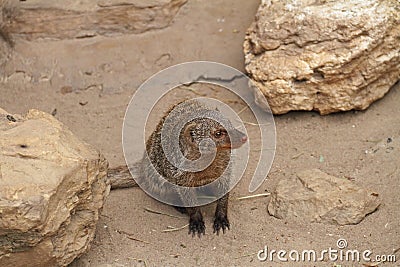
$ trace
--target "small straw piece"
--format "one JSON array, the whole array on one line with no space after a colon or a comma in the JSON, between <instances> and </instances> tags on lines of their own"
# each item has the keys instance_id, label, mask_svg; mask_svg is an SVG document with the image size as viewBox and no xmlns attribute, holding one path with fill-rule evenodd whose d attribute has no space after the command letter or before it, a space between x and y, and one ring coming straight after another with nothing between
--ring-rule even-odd
<instances>
[{"instance_id":1,"label":"small straw piece","mask_svg":"<svg viewBox=\"0 0 400 267\"><path fill-rule=\"evenodd\" d=\"M127 232L122 230L116 230L117 233L125 235L127 238L135 241L141 242L146 244L150 244L150 242L146 241L133 237L133 234Z\"/></svg>"},{"instance_id":2,"label":"small straw piece","mask_svg":"<svg viewBox=\"0 0 400 267\"><path fill-rule=\"evenodd\" d=\"M160 215L162 215L174 218L185 218L181 216L171 215L173 214L164 213L159 211L153 210L147 207L145 207L144 210L148 212Z\"/></svg>"},{"instance_id":3,"label":"small straw piece","mask_svg":"<svg viewBox=\"0 0 400 267\"><path fill-rule=\"evenodd\" d=\"M166 227L168 228L170 229L161 230L163 231L161 232L172 232L181 230L186 228L189 224L187 224L181 227L177 228L170 226Z\"/></svg>"},{"instance_id":4,"label":"small straw piece","mask_svg":"<svg viewBox=\"0 0 400 267\"><path fill-rule=\"evenodd\" d=\"M242 200L255 198L260 197L265 197L270 195L272 193L262 193L260 194L252 195L240 197L237 198L237 200Z\"/></svg>"},{"instance_id":5,"label":"small straw piece","mask_svg":"<svg viewBox=\"0 0 400 267\"><path fill-rule=\"evenodd\" d=\"M256 123L245 121L238 121L240 122L244 122L242 123L247 124L253 126L264 126L271 125L271 123L266 123L262 124Z\"/></svg>"},{"instance_id":6,"label":"small straw piece","mask_svg":"<svg viewBox=\"0 0 400 267\"><path fill-rule=\"evenodd\" d=\"M297 154L293 156L292 155L292 159L296 159L305 154L303 153L305 152L301 152Z\"/></svg>"},{"instance_id":7,"label":"small straw piece","mask_svg":"<svg viewBox=\"0 0 400 267\"><path fill-rule=\"evenodd\" d=\"M245 111L247 108L248 110L248 106L246 106L240 110L237 114L238 115Z\"/></svg>"}]
</instances>

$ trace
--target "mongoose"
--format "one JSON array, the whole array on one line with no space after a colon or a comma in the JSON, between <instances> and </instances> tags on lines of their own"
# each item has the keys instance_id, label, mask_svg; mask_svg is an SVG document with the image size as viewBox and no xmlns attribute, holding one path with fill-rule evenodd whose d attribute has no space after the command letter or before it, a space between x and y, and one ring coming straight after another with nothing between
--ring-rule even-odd
<instances>
[{"instance_id":1,"label":"mongoose","mask_svg":"<svg viewBox=\"0 0 400 267\"><path fill-rule=\"evenodd\" d=\"M187 187L197 187L205 185L214 181L221 177L224 172L227 179L220 179L218 187L226 187L229 183L230 172L229 163L231 156L231 149L240 148L247 140L247 136L240 131L234 128L229 120L225 119L221 113L217 110L210 109L198 100L188 100L177 104L168 111L158 124L155 130L150 136L146 143L146 151L140 165L140 170L138 175L148 189L153 191L155 187L159 187L161 191L163 186L154 182L154 178L160 175L169 182L176 185ZM209 166L199 171L191 171L183 170L171 163L165 154L162 144L162 135L167 136L173 136L176 124L183 121L184 123L179 134L179 147L180 151L185 158L192 161L197 159L201 156L200 147L205 145L201 142L207 138L211 139L215 145L211 148L214 149L215 157ZM215 233L219 234L221 228L224 234L225 230L230 228L230 224L227 216L229 192L217 200L217 204L213 227ZM186 210L189 216L189 234L195 235L196 233L200 236L205 233L205 227L200 207L187 207ZM190 201L190 196L179 196L184 204ZM172 157L176 157L177 150L172 151ZM194 114L194 119L184 122ZM166 123L167 118L170 123ZM182 211L182 207L177 209ZM221 125L218 121L223 122Z\"/></svg>"}]
</instances>

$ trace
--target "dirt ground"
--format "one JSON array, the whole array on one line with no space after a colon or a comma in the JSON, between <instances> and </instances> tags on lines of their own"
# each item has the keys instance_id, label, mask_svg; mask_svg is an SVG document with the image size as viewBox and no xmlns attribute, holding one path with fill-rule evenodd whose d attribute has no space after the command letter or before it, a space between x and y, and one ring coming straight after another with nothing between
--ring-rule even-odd
<instances>
[{"instance_id":1,"label":"dirt ground","mask_svg":"<svg viewBox=\"0 0 400 267\"><path fill-rule=\"evenodd\" d=\"M170 226L179 228L187 224L188 219L171 207L155 201L137 188L112 191L105 204L94 241L89 252L76 260L70 266L292 266L296 264L277 260L261 262L257 259L257 252L266 246L270 249L298 250L311 249L321 251L330 247L336 249L336 242L340 237L347 240L349 249L370 250L376 255L395 254L400 263L400 186L399 151L372 156L365 152L382 140L400 138L400 85L396 84L383 99L376 102L367 111L355 111L322 116L314 112L293 112L275 117L277 136L276 156L269 177L255 193L272 192L279 180L305 169L318 168L332 175L351 179L361 186L373 188L382 198L382 206L357 225L342 226L288 222L271 217L267 211L268 197L243 200L236 200L240 196L250 195L247 189L251 177L246 175L232 191L229 211L231 230L219 237L212 233L213 206L205 208L206 235L200 239L189 236L187 228L172 232L162 232ZM11 113L24 113L29 109L34 108L52 113L78 136L103 152L112 167L124 164L121 141L121 131L125 111L131 97L140 83L158 71L173 64L194 60L209 60L223 63L244 71L242 47L245 31L254 18L259 1L230 1L226 0L206 1L193 0L184 5L170 27L141 34L59 41L16 42L15 53L5 67L6 77L1 84L0 107ZM299 262L299 266L362 266L362 262ZM208 97L216 97L226 102L233 99L220 90L205 91ZM193 91L176 92L169 97L174 102L188 96L197 96ZM148 212L146 208L177 216L178 218ZM250 135L256 132L253 125L246 125ZM232 105L237 111L243 107L239 102ZM382 263L378 266L396 266L396 263ZM244 119L251 121L250 115L243 112Z\"/></svg>"}]
</instances>

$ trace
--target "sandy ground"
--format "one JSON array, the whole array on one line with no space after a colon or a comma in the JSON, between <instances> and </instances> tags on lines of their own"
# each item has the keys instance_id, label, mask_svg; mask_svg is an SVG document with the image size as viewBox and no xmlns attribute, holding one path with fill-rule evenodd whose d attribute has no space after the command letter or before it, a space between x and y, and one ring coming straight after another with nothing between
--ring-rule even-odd
<instances>
[{"instance_id":1,"label":"sandy ground","mask_svg":"<svg viewBox=\"0 0 400 267\"><path fill-rule=\"evenodd\" d=\"M382 196L382 204L379 209L357 225L342 226L286 222L270 216L267 211L268 197L238 201L237 197L249 194L247 190L250 178L247 174L233 190L230 205L231 230L223 235L212 234L213 205L205 209L206 235L201 238L193 238L187 234L187 228L173 232L162 232L170 226L183 227L189 220L171 207L155 201L137 188L112 191L108 198L98 225L96 237L89 252L74 262L71 266L287 266L294 266L293 262L285 263L278 260L261 262L257 258L257 252L266 246L270 249L298 250L311 249L321 251L330 247L336 249L336 242L340 237L347 240L349 249L371 250L373 255L395 253L400 262L400 254L396 251L400 246L399 152L377 154L374 157L364 152L380 141L400 136L400 85L396 84L382 100L376 102L367 111L351 112L322 116L312 112L295 112L275 117L277 136L277 148L275 160L267 180L256 193L272 192L279 180L304 169L317 168L335 176L348 178L363 186L372 188ZM195 0L185 4L170 27L137 35L110 37L100 37L68 41L17 42L14 55L5 68L8 78L6 82L1 83L0 107L12 113L24 113L32 107L52 113L78 136L103 152L112 167L124 164L121 142L121 129L125 110L136 88L148 77L167 66L191 60L209 60L223 63L244 71L242 44L245 31L251 22L258 6L258 1L234 1L220 0L209 2ZM229 103L238 111L243 105L219 90L204 91L210 97L216 97ZM188 96L197 96L191 91L177 91L169 97L174 102ZM319 262L300 262L297 266L336 266L333 261ZM148 212L145 208L181 217L177 218ZM363 266L356 262L337 262L344 266ZM256 134L255 126L247 125L249 135ZM243 117L250 122L251 116L244 111ZM397 266L393 262L378 266ZM65 87L72 88L72 92L66 93ZM254 167L257 162L251 162L249 167Z\"/></svg>"}]
</instances>

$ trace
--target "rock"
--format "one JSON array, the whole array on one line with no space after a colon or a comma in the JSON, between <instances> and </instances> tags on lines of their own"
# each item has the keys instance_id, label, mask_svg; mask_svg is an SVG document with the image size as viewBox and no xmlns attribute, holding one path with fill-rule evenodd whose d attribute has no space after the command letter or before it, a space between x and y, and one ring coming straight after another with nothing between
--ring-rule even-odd
<instances>
[{"instance_id":1,"label":"rock","mask_svg":"<svg viewBox=\"0 0 400 267\"><path fill-rule=\"evenodd\" d=\"M2 68L5 66L4 65L10 57L11 55L11 48L13 44L11 40L9 35L5 32L3 32L1 18L0 20L0 68Z\"/></svg>"},{"instance_id":2,"label":"rock","mask_svg":"<svg viewBox=\"0 0 400 267\"><path fill-rule=\"evenodd\" d=\"M371 213L377 209L381 201L378 194L372 191L361 188L349 180L335 177L327 174L319 170L315 169L301 172L294 177L280 181L275 191L272 195L268 208L270 214L280 219L299 221L328 223L342 225L359 223L366 215Z\"/></svg>"},{"instance_id":3,"label":"rock","mask_svg":"<svg viewBox=\"0 0 400 267\"><path fill-rule=\"evenodd\" d=\"M30 1L7 1L3 8L4 30L12 36L17 35L29 40L42 38L59 39L81 38L102 35L108 36L118 34L141 33L154 29L160 29L166 27L170 24L182 5L188 0L153 0L149 1L139 0L69 0L63 1L41 0L32 0Z\"/></svg>"},{"instance_id":4,"label":"rock","mask_svg":"<svg viewBox=\"0 0 400 267\"><path fill-rule=\"evenodd\" d=\"M396 0L377 1L373 0L318 0L294 1L290 0L278 1L264 0L258 10L255 21L247 31L244 44L246 70L253 81L267 99L274 114L282 114L294 110L315 110L323 114L354 109L363 111L373 102L383 97L388 90L400 79L400 2ZM260 102L259 98L256 94L256 101Z\"/></svg>"},{"instance_id":5,"label":"rock","mask_svg":"<svg viewBox=\"0 0 400 267\"><path fill-rule=\"evenodd\" d=\"M99 152L77 138L61 123L49 114L36 110L30 110L25 117L9 114L5 111L0 109L0 266L66 266L74 259L86 251L94 237L96 226L105 198L109 191L109 185L106 178L108 163Z\"/></svg>"}]
</instances>

